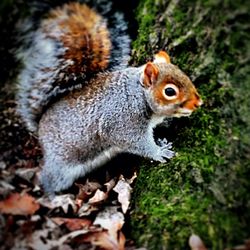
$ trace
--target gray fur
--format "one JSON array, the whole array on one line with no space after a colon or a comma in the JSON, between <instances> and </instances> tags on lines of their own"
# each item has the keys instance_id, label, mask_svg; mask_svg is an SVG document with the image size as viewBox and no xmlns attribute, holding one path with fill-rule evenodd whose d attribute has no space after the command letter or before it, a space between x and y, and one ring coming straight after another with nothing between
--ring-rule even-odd
<instances>
[{"instance_id":1,"label":"gray fur","mask_svg":"<svg viewBox=\"0 0 250 250\"><path fill-rule=\"evenodd\" d=\"M82 93L76 95L72 94L62 99L50 107L43 116L39 124L39 137L44 153L44 164L41 177L41 181L46 191L50 192L59 191L72 185L73 181L80 176L83 176L97 167L102 165L120 152L128 152L163 162L168 158L174 157L174 153L171 149L171 145L164 141L158 145L155 142L153 136L153 129L157 124L162 122L165 116L153 115L146 96L147 90L141 85L140 80L143 68L139 68L130 68L111 73L100 74L95 78L90 81L89 85L82 89ZM92 93L92 86L101 80L99 87Z\"/></svg>"},{"instance_id":2,"label":"gray fur","mask_svg":"<svg viewBox=\"0 0 250 250\"><path fill-rule=\"evenodd\" d=\"M45 34L39 30L28 36L32 36L32 44L28 49L24 50L20 49L19 58L23 60L24 67L20 74L18 78L18 97L17 95L18 110L21 116L25 122L28 129L33 132L37 130L36 116L42 112L43 107L47 104L49 96L55 91L53 85L61 70L63 66L61 60L57 58L64 52L64 48L61 45L60 49L57 49L54 40L47 38ZM49 68L51 70L46 71L45 68Z\"/></svg>"},{"instance_id":3,"label":"gray fur","mask_svg":"<svg viewBox=\"0 0 250 250\"><path fill-rule=\"evenodd\" d=\"M29 18L18 24L18 28L22 45L15 53L17 57L23 64L23 68L18 78L18 93L17 95L18 111L29 130L37 133L38 121L43 111L52 100L58 95L73 89L81 87L78 82L87 75L93 73L86 70L77 75L73 74L65 74L65 70L69 65L73 64L73 61L61 59L67 48L63 47L63 44L49 37L41 23L34 26L38 26L36 30L33 30L33 19ZM125 22L123 14L119 12L111 13L112 5L105 0L100 0L95 3L97 7L97 11L104 15L103 22L107 22L110 26L110 37L112 44L110 59L108 70L116 70L126 67L129 59L130 47L130 39L127 33L127 23ZM60 28L57 24L51 23L51 27L45 27L56 37L60 37ZM70 79L73 85L64 87L54 84L57 82L68 82ZM87 3L92 1L81 1Z\"/></svg>"},{"instance_id":4,"label":"gray fur","mask_svg":"<svg viewBox=\"0 0 250 250\"><path fill-rule=\"evenodd\" d=\"M126 24L121 13L116 13L111 17L112 23L110 28L111 38L113 46L109 71L100 73L90 77L88 81L79 77L76 83L61 89L62 84L79 76L64 74L64 69L70 65L73 61L60 59L66 49L60 43L50 39L39 27L36 31L28 32L24 39L26 47L20 50L19 56L23 61L24 67L19 77L18 109L29 130L36 132L38 130L39 141L43 151L43 167L40 180L46 192L52 193L70 187L78 177L83 176L102 165L121 152L126 152L135 154L162 162L173 157L175 153L171 150L172 144L163 139L156 143L153 136L153 128L167 117L181 116L177 111L181 110L182 114L191 114L181 108L181 103L175 102L164 105L158 101L154 94L157 89L157 85L147 86L143 84L145 66L137 68L130 67L126 68L128 57L130 40L126 34ZM158 83L165 83L167 75L178 81L179 86L184 89L184 94L188 96L188 89L194 88L192 83L184 73L170 63L153 62L159 70ZM101 13L108 16L111 5L104 6L105 0L98 0ZM52 27L58 35L61 31L56 27ZM69 92L60 98L59 93ZM29 21L26 30L31 29ZM79 75L84 74L87 72L79 72ZM55 100L52 105L51 100Z\"/></svg>"}]
</instances>

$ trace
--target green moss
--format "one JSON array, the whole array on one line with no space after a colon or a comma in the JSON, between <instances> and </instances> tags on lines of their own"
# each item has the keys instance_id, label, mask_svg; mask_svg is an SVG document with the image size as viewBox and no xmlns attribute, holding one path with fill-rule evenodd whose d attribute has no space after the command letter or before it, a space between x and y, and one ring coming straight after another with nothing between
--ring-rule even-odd
<instances>
[{"instance_id":1,"label":"green moss","mask_svg":"<svg viewBox=\"0 0 250 250\"><path fill-rule=\"evenodd\" d=\"M134 48L134 52L136 51L133 56L136 57L135 61L140 64L143 63L148 54L147 54L150 49L150 47L148 43L149 35L150 33L151 37L156 36L153 26L155 25L155 17L158 10L158 6L156 5L155 1L147 0L145 1L141 1L138 7L136 15L138 16L138 19L137 19L140 24L139 29L138 31L140 35L136 41L134 41L133 48Z\"/></svg>"},{"instance_id":2,"label":"green moss","mask_svg":"<svg viewBox=\"0 0 250 250\"><path fill-rule=\"evenodd\" d=\"M249 28L249 7L242 1L176 1L160 2L152 9L153 1L148 0L145 4L142 0L137 12L139 27L138 39L134 43L134 58L139 64L147 55L160 49L166 49L171 56L173 61L189 75L199 90L204 100L204 106L190 117L176 120L171 127L171 135L178 156L166 164L157 164L153 166L147 162L141 168L133 197L134 201L134 209L131 217L132 235L139 246L144 245L151 249L162 249L167 247L171 249L186 249L189 236L193 233L200 235L207 247L214 249L223 249L242 242L250 235L250 229L248 223L250 219L250 183L249 179L250 173L250 111L250 76L249 61L250 57L249 42L250 35ZM152 36L157 30L158 40ZM145 17L145 11L150 17Z\"/></svg>"}]
</instances>

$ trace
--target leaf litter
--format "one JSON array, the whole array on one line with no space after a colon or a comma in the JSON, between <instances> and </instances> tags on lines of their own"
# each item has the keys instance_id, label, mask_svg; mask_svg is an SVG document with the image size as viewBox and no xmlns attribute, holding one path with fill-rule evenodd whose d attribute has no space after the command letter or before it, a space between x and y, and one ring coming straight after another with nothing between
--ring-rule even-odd
<instances>
[{"instance_id":1,"label":"leaf litter","mask_svg":"<svg viewBox=\"0 0 250 250\"><path fill-rule=\"evenodd\" d=\"M121 250L125 249L126 239L123 231L123 227L125 222L125 217L129 207L133 181L136 179L136 172L129 178L125 178L123 174L117 175L120 177L108 177L105 182L88 179L82 182L75 183L75 189L72 193L71 190L57 194L52 197L45 195L39 184L38 177L40 169L37 167L28 168L23 168L23 165L30 166L35 164L28 160L22 162L21 167L14 168L14 166L1 168L0 181L0 217L2 224L0 228L1 232L0 241L2 245L2 249L32 249L36 250L63 249L67 250L74 249L103 249L109 250L114 249ZM30 151L28 155L33 155Z\"/></svg>"},{"instance_id":2,"label":"leaf litter","mask_svg":"<svg viewBox=\"0 0 250 250\"><path fill-rule=\"evenodd\" d=\"M127 181L132 188L131 175L132 177L135 169L129 167L125 164L119 161L106 169L100 170L100 173L93 173L86 181L86 178L79 179L71 189L58 194L53 197L49 197L44 194L38 180L42 155L37 138L27 133L20 120L16 115L14 107L15 103L8 100L14 99L12 90L6 89L7 93L3 95L0 91L0 100L4 105L4 112L0 113L0 126L5 129L1 129L0 158L0 249L16 250L17 249L36 249L40 250L53 249L69 250L74 249L125 249L125 245L132 246L131 242L127 243L124 235L125 211L123 207L127 207L128 201L123 202L118 196L120 191L114 191L114 188L121 179ZM129 172L125 169L131 169ZM124 176L128 176L127 180Z\"/></svg>"}]
</instances>

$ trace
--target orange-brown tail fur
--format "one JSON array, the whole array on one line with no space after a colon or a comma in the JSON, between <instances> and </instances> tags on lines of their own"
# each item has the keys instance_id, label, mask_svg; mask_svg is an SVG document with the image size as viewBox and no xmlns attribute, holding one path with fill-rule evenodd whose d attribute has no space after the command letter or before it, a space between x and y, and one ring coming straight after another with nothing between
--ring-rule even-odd
<instances>
[{"instance_id":1,"label":"orange-brown tail fur","mask_svg":"<svg viewBox=\"0 0 250 250\"><path fill-rule=\"evenodd\" d=\"M17 101L19 105L18 109L29 130L33 131L37 131L37 122L49 103L57 97L83 84L85 79L90 77L96 73L105 70L111 70L125 67L128 61L130 48L130 40L127 34L127 26L122 13L114 12L110 4L104 5L105 0L97 0L102 3L104 15L89 7L85 4L77 2L70 2L51 9L38 23L37 27L33 30L32 18L23 23L23 29L26 33L23 38L24 46L19 50L18 57L23 61L23 68L19 75L18 84L19 89L18 94Z\"/></svg>"},{"instance_id":2,"label":"orange-brown tail fur","mask_svg":"<svg viewBox=\"0 0 250 250\"><path fill-rule=\"evenodd\" d=\"M73 62L65 69L67 73L79 74L80 73L95 72L106 69L109 63L111 51L111 41L109 31L105 20L97 13L86 5L75 2L71 2L55 9L51 11L46 19L42 22L41 27L44 29L48 36L62 44L65 49L65 53L61 56L65 59ZM60 34L55 34L55 29L59 30Z\"/></svg>"}]
</instances>

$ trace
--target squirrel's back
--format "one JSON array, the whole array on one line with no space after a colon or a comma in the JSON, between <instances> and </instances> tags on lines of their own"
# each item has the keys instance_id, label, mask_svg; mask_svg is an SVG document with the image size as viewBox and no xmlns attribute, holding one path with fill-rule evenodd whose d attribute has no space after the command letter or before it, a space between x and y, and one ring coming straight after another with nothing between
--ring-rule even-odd
<instances>
[{"instance_id":1,"label":"squirrel's back","mask_svg":"<svg viewBox=\"0 0 250 250\"><path fill-rule=\"evenodd\" d=\"M127 63L129 54L130 40L126 32L126 23L121 13L113 13L110 16L106 8L105 12L105 16L84 4L77 2L71 2L62 5L50 10L40 21L38 28L32 31L32 22L30 18L25 24L26 33L24 37L24 45L19 51L18 55L23 63L23 68L19 76L18 83L18 109L29 130L36 131L37 127L37 122L48 104L61 94L82 85L84 81L98 72L108 69L115 69L125 67Z\"/></svg>"}]
</instances>

